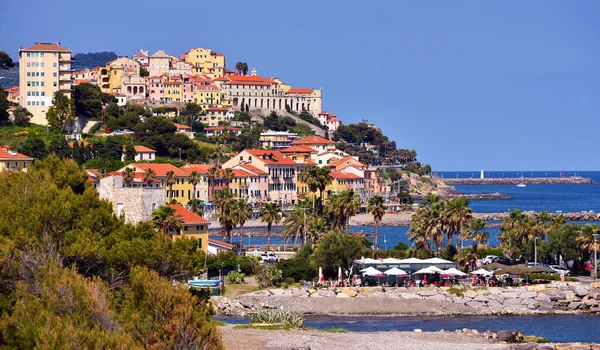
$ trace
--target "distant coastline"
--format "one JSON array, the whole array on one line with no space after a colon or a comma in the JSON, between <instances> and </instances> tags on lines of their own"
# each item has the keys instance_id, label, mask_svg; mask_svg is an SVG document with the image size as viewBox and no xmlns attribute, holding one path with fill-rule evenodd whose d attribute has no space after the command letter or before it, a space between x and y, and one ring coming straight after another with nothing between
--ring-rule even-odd
<instances>
[{"instance_id":1,"label":"distant coastline","mask_svg":"<svg viewBox=\"0 0 600 350\"><path fill-rule=\"evenodd\" d=\"M514 178L443 178L442 181L448 185L516 185L522 183L528 185L551 184L593 184L597 183L591 178L579 177L531 177L529 178L525 177L521 178L518 177Z\"/></svg>"}]
</instances>

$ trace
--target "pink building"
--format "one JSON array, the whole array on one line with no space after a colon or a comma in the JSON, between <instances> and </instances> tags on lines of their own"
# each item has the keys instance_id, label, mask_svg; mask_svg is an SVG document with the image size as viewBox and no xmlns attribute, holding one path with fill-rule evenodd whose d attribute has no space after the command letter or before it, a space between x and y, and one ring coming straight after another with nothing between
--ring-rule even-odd
<instances>
[{"instance_id":1,"label":"pink building","mask_svg":"<svg viewBox=\"0 0 600 350\"><path fill-rule=\"evenodd\" d=\"M163 75L159 76L150 76L146 78L146 84L148 95L148 99L152 101L164 101L164 92Z\"/></svg>"}]
</instances>

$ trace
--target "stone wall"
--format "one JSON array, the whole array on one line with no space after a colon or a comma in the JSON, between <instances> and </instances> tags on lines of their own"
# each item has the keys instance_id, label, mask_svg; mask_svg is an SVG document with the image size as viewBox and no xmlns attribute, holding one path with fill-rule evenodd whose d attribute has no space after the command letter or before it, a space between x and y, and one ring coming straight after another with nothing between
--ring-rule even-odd
<instances>
[{"instance_id":1,"label":"stone wall","mask_svg":"<svg viewBox=\"0 0 600 350\"><path fill-rule=\"evenodd\" d=\"M119 177L115 176L110 176L100 180L97 188L100 199L105 199L112 203L114 213L117 213L118 204L123 204L123 209L126 221L130 223L136 223L151 220L153 210L166 204L166 192L163 188L157 187L150 188L146 187L121 187L121 183Z\"/></svg>"}]
</instances>

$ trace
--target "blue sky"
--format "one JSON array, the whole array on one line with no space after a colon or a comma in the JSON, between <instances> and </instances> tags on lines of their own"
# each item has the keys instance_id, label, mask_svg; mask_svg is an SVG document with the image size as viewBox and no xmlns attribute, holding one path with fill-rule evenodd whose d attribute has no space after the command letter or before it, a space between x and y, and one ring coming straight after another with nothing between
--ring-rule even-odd
<instances>
[{"instance_id":1,"label":"blue sky","mask_svg":"<svg viewBox=\"0 0 600 350\"><path fill-rule=\"evenodd\" d=\"M300 2L274 1L154 1L136 2L107 0L100 2L62 0L4 0L0 14L0 48L16 59L19 45L27 46L37 41L57 41L77 52L113 51L122 55L131 55L143 47L152 51L159 49L178 55L193 47L207 47L226 54L227 65L232 68L237 61L244 61L264 76L276 76L296 87L323 88L324 109L341 117L346 124L366 119L376 124L401 147L417 150L420 160L432 164L434 170L496 170L519 169L521 165L527 170L600 170L600 154L597 141L600 135L600 2L595 0L565 1L560 0L496 1L380 1L366 2L307 0ZM22 21L26 12L29 21Z\"/></svg>"}]
</instances>

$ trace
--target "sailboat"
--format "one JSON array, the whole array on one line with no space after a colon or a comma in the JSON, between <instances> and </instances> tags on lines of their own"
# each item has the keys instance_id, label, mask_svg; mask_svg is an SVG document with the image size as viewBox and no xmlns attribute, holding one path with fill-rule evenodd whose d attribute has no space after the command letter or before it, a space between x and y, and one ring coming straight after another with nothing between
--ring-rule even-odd
<instances>
[{"instance_id":1,"label":"sailboat","mask_svg":"<svg viewBox=\"0 0 600 350\"><path fill-rule=\"evenodd\" d=\"M522 165L521 167L521 181L518 185L517 183L517 187L526 187L526 184L524 183L524 179Z\"/></svg>"}]
</instances>

